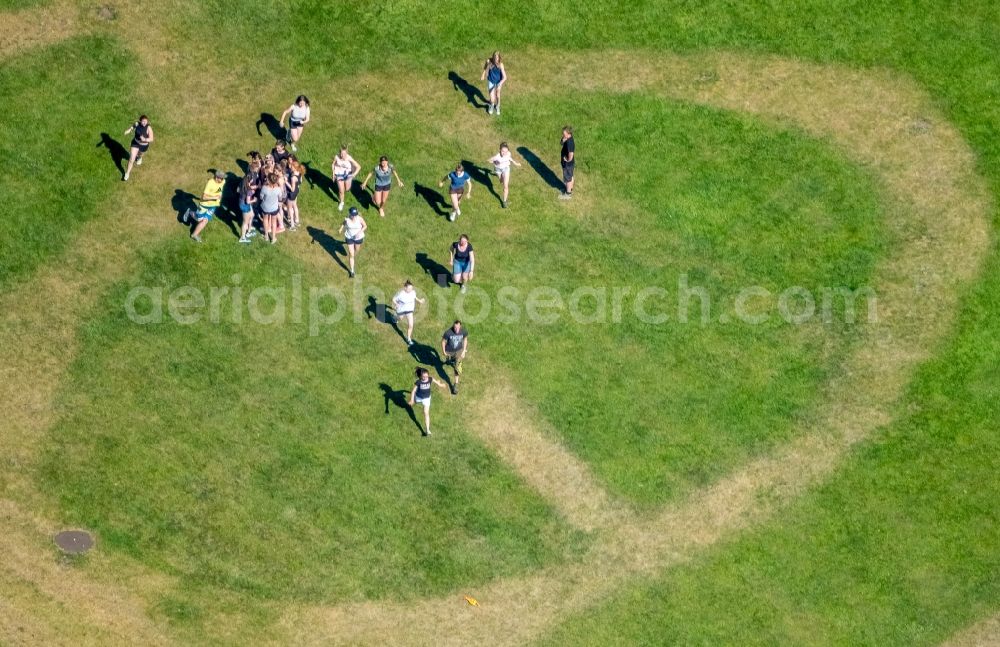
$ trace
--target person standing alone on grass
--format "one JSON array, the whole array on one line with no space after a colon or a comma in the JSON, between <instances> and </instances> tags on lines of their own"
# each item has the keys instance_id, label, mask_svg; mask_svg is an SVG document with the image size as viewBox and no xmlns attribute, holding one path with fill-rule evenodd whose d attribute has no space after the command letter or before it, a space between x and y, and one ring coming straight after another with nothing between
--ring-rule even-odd
<instances>
[{"instance_id":1,"label":"person standing alone on grass","mask_svg":"<svg viewBox=\"0 0 1000 647\"><path fill-rule=\"evenodd\" d=\"M474 274L475 260L474 250L466 234L462 234L457 242L453 242L450 249L450 262L452 266L453 281L460 285L460 292L466 293L466 283L472 279Z\"/></svg>"},{"instance_id":2,"label":"person standing alone on grass","mask_svg":"<svg viewBox=\"0 0 1000 647\"><path fill-rule=\"evenodd\" d=\"M142 164L142 156L147 152L150 145L154 140L154 134L147 115L141 115L135 123L123 133L126 135L133 132L133 138L130 147L130 155L128 165L122 178L123 182L129 179L133 166Z\"/></svg>"},{"instance_id":3,"label":"person standing alone on grass","mask_svg":"<svg viewBox=\"0 0 1000 647\"><path fill-rule=\"evenodd\" d=\"M510 168L511 164L520 167L520 163L513 159L506 142L502 142L498 153L488 160L488 161L494 165L494 171L501 181L503 189L501 207L507 209L508 203Z\"/></svg>"},{"instance_id":4,"label":"person standing alone on grass","mask_svg":"<svg viewBox=\"0 0 1000 647\"><path fill-rule=\"evenodd\" d=\"M458 164L453 171L449 172L439 183L439 187L443 187L445 182L449 182L450 187L449 192L453 209L449 217L450 221L454 222L457 216L461 215L460 205L460 201L471 198L472 187L471 176L466 172L461 164Z\"/></svg>"},{"instance_id":5,"label":"person standing alone on grass","mask_svg":"<svg viewBox=\"0 0 1000 647\"><path fill-rule=\"evenodd\" d=\"M291 141L291 151L297 151L297 143L301 137L304 126L310 119L310 106L309 99L304 95L299 95L291 106L283 112L279 121L284 125L286 117L290 117L287 128Z\"/></svg>"},{"instance_id":6,"label":"person standing alone on grass","mask_svg":"<svg viewBox=\"0 0 1000 647\"><path fill-rule=\"evenodd\" d=\"M500 115L500 95L502 86L507 81L507 76L503 62L499 51L494 51L490 58L486 60L481 77L481 81L486 79L489 99L488 114Z\"/></svg>"},{"instance_id":7,"label":"person standing alone on grass","mask_svg":"<svg viewBox=\"0 0 1000 647\"><path fill-rule=\"evenodd\" d=\"M206 183L197 211L187 209L181 218L185 224L189 224L192 215L197 222L196 226L190 237L196 242L202 243L200 235L214 215L220 205L225 181L225 173L221 170L216 170L211 178Z\"/></svg>"},{"instance_id":8,"label":"person standing alone on grass","mask_svg":"<svg viewBox=\"0 0 1000 647\"><path fill-rule=\"evenodd\" d=\"M458 319L443 333L441 345L446 365L452 365L455 374L451 389L452 395L457 395L460 378L462 371L462 363L466 356L468 344L468 334Z\"/></svg>"},{"instance_id":9,"label":"person standing alone on grass","mask_svg":"<svg viewBox=\"0 0 1000 647\"><path fill-rule=\"evenodd\" d=\"M575 143L573 137L573 131L571 126L568 125L563 127L561 143L561 164L565 191L559 196L563 199L570 199L572 196L574 180L575 164Z\"/></svg>"},{"instance_id":10,"label":"person standing alone on grass","mask_svg":"<svg viewBox=\"0 0 1000 647\"><path fill-rule=\"evenodd\" d=\"M431 389L432 384L444 389L446 385L438 379L431 377L429 371L425 368L421 367L417 367L415 371L416 380L410 395L409 404L412 408L417 403L422 404L424 411L424 417L425 425L422 434L425 436L431 436L430 423Z\"/></svg>"},{"instance_id":11,"label":"person standing alone on grass","mask_svg":"<svg viewBox=\"0 0 1000 647\"><path fill-rule=\"evenodd\" d=\"M355 260L357 252L363 244L367 228L367 224L356 207L350 207L347 219L346 217L338 232L344 234L349 256L349 278L355 278Z\"/></svg>"},{"instance_id":12,"label":"person standing alone on grass","mask_svg":"<svg viewBox=\"0 0 1000 647\"><path fill-rule=\"evenodd\" d=\"M396 314L397 319L402 318L407 322L406 341L407 345L413 345L412 335L414 318L413 317L416 303L425 303L425 300L417 297L414 286L408 279L403 285L402 289L393 297L393 304Z\"/></svg>"}]
</instances>

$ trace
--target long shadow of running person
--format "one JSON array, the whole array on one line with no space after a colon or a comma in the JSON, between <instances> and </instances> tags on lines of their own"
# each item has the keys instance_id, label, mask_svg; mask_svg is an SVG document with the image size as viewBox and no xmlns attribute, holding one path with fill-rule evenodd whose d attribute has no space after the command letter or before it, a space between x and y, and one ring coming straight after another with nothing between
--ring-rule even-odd
<instances>
[{"instance_id":1,"label":"long shadow of running person","mask_svg":"<svg viewBox=\"0 0 1000 647\"><path fill-rule=\"evenodd\" d=\"M439 216L446 218L449 216L448 204L443 196L433 188L414 182L413 187L416 196L425 200L430 208Z\"/></svg>"},{"instance_id":2,"label":"long shadow of running person","mask_svg":"<svg viewBox=\"0 0 1000 647\"><path fill-rule=\"evenodd\" d=\"M323 230L311 226L307 226L307 231L312 239L312 243L318 243L337 263L345 272L349 272L349 268L340 257L348 255L342 242L332 237Z\"/></svg>"},{"instance_id":3,"label":"long shadow of running person","mask_svg":"<svg viewBox=\"0 0 1000 647\"><path fill-rule=\"evenodd\" d=\"M385 407L384 411L386 416L390 414L389 406L391 402L394 406L407 412L410 419L422 434L424 431L413 410L408 401L410 393L403 389L396 390L386 383L380 383L379 386L383 393Z\"/></svg>"},{"instance_id":4,"label":"long shadow of running person","mask_svg":"<svg viewBox=\"0 0 1000 647\"><path fill-rule=\"evenodd\" d=\"M429 345L417 342L414 342L409 348L409 352L415 361L420 364L429 366L435 369L440 379L451 387L452 385L451 380L446 371L443 363L437 350Z\"/></svg>"},{"instance_id":5,"label":"long shadow of running person","mask_svg":"<svg viewBox=\"0 0 1000 647\"><path fill-rule=\"evenodd\" d=\"M171 199L171 207L176 213L176 219L178 223L183 223L183 214L189 210L194 211L197 207L196 200L198 196L181 189L175 189L175 193ZM193 229L193 223L188 223L189 228Z\"/></svg>"},{"instance_id":6,"label":"long shadow of running person","mask_svg":"<svg viewBox=\"0 0 1000 647\"><path fill-rule=\"evenodd\" d=\"M103 147L107 149L113 162L121 174L125 172L125 162L128 158L129 152L123 145L105 132L101 132L100 135L101 140L97 143L96 148Z\"/></svg>"},{"instance_id":7,"label":"long shadow of running person","mask_svg":"<svg viewBox=\"0 0 1000 647\"><path fill-rule=\"evenodd\" d=\"M502 202L502 197L494 188L491 176L489 172L486 168L480 167L466 159L461 162L464 169L469 175L474 182L485 185L496 199L498 202Z\"/></svg>"},{"instance_id":8,"label":"long shadow of running person","mask_svg":"<svg viewBox=\"0 0 1000 647\"><path fill-rule=\"evenodd\" d=\"M418 265L422 268L425 273L432 277L439 287L449 288L451 273L447 267L429 257L427 253L417 252L415 259Z\"/></svg>"},{"instance_id":9,"label":"long shadow of running person","mask_svg":"<svg viewBox=\"0 0 1000 647\"><path fill-rule=\"evenodd\" d=\"M305 179L311 189L318 187L329 197L334 200L339 199L333 179L318 169L313 167L311 161L302 163L306 170Z\"/></svg>"},{"instance_id":10,"label":"long shadow of running person","mask_svg":"<svg viewBox=\"0 0 1000 647\"><path fill-rule=\"evenodd\" d=\"M286 132L284 128L275 116L269 113L261 113L259 118L255 125L256 130L259 136L263 136L261 129L261 125L265 126L272 138L276 140L286 138Z\"/></svg>"},{"instance_id":11,"label":"long shadow of running person","mask_svg":"<svg viewBox=\"0 0 1000 647\"><path fill-rule=\"evenodd\" d=\"M364 311L368 319L373 318L380 323L390 325L404 342L407 338L398 324L397 318L393 313L388 310L387 304L379 303L374 296L369 295L367 304Z\"/></svg>"},{"instance_id":12,"label":"long shadow of running person","mask_svg":"<svg viewBox=\"0 0 1000 647\"><path fill-rule=\"evenodd\" d=\"M467 101L476 109L486 109L489 104L486 98L480 89L463 78L454 71L449 71L448 78L452 83L454 89L462 92L465 96Z\"/></svg>"},{"instance_id":13,"label":"long shadow of running person","mask_svg":"<svg viewBox=\"0 0 1000 647\"><path fill-rule=\"evenodd\" d=\"M547 165L531 150L523 146L519 146L516 150L539 176L551 187L560 190L564 189L564 185L554 171Z\"/></svg>"}]
</instances>

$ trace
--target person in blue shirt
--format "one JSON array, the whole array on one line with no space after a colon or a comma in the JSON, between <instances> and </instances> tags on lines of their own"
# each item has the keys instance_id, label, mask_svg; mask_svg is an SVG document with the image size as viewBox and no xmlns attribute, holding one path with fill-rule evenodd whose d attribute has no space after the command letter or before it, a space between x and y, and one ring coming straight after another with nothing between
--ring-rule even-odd
<instances>
[{"instance_id":1,"label":"person in blue shirt","mask_svg":"<svg viewBox=\"0 0 1000 647\"><path fill-rule=\"evenodd\" d=\"M439 183L439 187L443 187L445 182L449 182L450 186L449 192L453 209L449 217L450 221L454 222L457 216L461 214L460 205L460 201L471 197L472 185L470 174L466 173L462 165L458 164L453 171L449 172Z\"/></svg>"},{"instance_id":2,"label":"person in blue shirt","mask_svg":"<svg viewBox=\"0 0 1000 647\"><path fill-rule=\"evenodd\" d=\"M480 80L486 80L489 98L488 114L500 115L500 94L502 86L507 81L507 76L503 62L499 51L494 51L490 58L486 60Z\"/></svg>"}]
</instances>

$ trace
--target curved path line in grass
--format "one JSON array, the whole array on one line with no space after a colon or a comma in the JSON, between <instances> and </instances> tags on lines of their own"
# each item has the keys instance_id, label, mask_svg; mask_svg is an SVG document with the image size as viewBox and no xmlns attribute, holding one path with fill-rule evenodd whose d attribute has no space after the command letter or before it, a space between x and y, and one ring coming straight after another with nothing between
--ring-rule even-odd
<instances>
[{"instance_id":1,"label":"curved path line in grass","mask_svg":"<svg viewBox=\"0 0 1000 647\"><path fill-rule=\"evenodd\" d=\"M667 96L793 122L815 135L830 139L879 173L900 205L889 221L901 233L902 246L880 273L882 324L874 328L848 365L847 379L831 386L828 412L805 436L657 516L625 522L620 509L583 501L594 489L583 466L526 419L517 421L507 459L572 521L583 527L601 528L597 545L586 562L475 588L483 606L469 609L458 596L401 604L365 604L290 609L283 624L289 635L304 641L518 643L538 635L564 614L597 602L631 577L688 559L696 549L765 515L834 468L849 446L892 417L892 407L913 369L945 331L957 302L955 286L972 277L987 248L987 192L974 172L972 157L956 130L935 116L928 99L914 85L896 75L803 64L778 58L725 55L671 57L609 52L580 55L571 60L545 50L518 53L532 63L510 88L515 92L565 92L574 90L657 91ZM146 171L146 193L123 193L116 208L133 215L127 235L98 222L86 228L60 264L43 269L28 288L0 297L5 325L26 343L1 350L0 382L16 392L0 406L0 415L16 429L13 457L29 454L35 437L50 425L52 396L77 342L76 331L103 285L129 271L135 240L151 239L171 228L144 200L151 193L168 193L180 181L165 164ZM20 533L27 543L10 545L16 554L39 561L40 569L12 569L29 583L51 575L43 566L52 554L39 550L42 530ZM138 47L145 66L163 70L166 62L155 54L168 36L148 33ZM59 31L46 27L0 48L5 55L30 45L56 41ZM134 604L122 606L115 590L98 588L92 604L105 612L142 609ZM70 591L45 591L56 604L70 606L89 584L66 578ZM513 388L504 388L488 406L516 410L519 405ZM473 429L494 447L503 441L489 427ZM135 34L135 15L126 7L120 27ZM118 637L129 636L132 624L107 630ZM589 200L568 205L574 211L595 203ZM535 474L540 458L552 473ZM548 74L569 65L569 72L555 79ZM6 610L0 610L0 621L10 629ZM164 108L173 105L164 94L158 102ZM164 141L162 158L174 154ZM921 226L919 234L907 229L911 222ZM4 525L18 514L8 510Z\"/></svg>"},{"instance_id":2,"label":"curved path line in grass","mask_svg":"<svg viewBox=\"0 0 1000 647\"><path fill-rule=\"evenodd\" d=\"M958 632L943 643L941 647L1000 647L1000 614L987 618Z\"/></svg>"},{"instance_id":3,"label":"curved path line in grass","mask_svg":"<svg viewBox=\"0 0 1000 647\"><path fill-rule=\"evenodd\" d=\"M975 170L974 158L957 130L938 115L927 96L909 80L888 72L866 72L772 57L725 54L690 56L643 56L621 52L579 55L569 60L558 54L536 51L521 57L534 63L512 91L559 92L580 89L659 92L663 96L752 114L796 126L835 145L879 175L893 201L885 217L898 245L877 271L879 323L867 327L862 340L847 361L842 376L828 386L826 402L813 422L795 440L658 514L603 527L594 548L581 563L464 590L480 601L480 607L469 607L460 594L408 603L369 603L290 609L282 622L289 638L301 643L402 644L520 644L540 636L560 618L600 601L629 580L689 560L700 549L765 518L835 469L853 445L893 419L894 407L919 362L927 359L949 329L961 290L976 274L989 248L989 193ZM516 396L501 389L505 402L491 402L489 406L517 410ZM567 506L571 490L549 499ZM537 432L521 429L516 436L532 440ZM547 74L556 68L564 71L555 80Z\"/></svg>"}]
</instances>

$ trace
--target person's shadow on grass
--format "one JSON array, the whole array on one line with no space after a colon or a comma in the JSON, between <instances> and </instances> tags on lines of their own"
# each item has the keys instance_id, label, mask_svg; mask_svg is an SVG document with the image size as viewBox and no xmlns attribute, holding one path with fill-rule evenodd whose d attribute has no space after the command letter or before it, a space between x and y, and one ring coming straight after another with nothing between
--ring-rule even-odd
<instances>
[{"instance_id":1,"label":"person's shadow on grass","mask_svg":"<svg viewBox=\"0 0 1000 647\"><path fill-rule=\"evenodd\" d=\"M414 342L408 348L410 354L415 361L420 364L432 367L437 373L440 379L450 386L452 385L451 379L445 370L444 364L437 350L429 345L418 342Z\"/></svg>"},{"instance_id":2,"label":"person's shadow on grass","mask_svg":"<svg viewBox=\"0 0 1000 647\"><path fill-rule=\"evenodd\" d=\"M96 148L106 147L113 162L122 175L125 170L125 163L129 156L129 151L119 142L105 132L101 132L100 135L101 140L97 143Z\"/></svg>"},{"instance_id":3,"label":"person's shadow on grass","mask_svg":"<svg viewBox=\"0 0 1000 647\"><path fill-rule=\"evenodd\" d=\"M332 177L326 175L318 169L312 167L312 161L302 163L306 170L305 176L305 180L311 189L318 188L324 192L330 199L337 201L339 197Z\"/></svg>"},{"instance_id":4,"label":"person's shadow on grass","mask_svg":"<svg viewBox=\"0 0 1000 647\"><path fill-rule=\"evenodd\" d=\"M395 390L389 385L383 382L378 385L382 391L384 399L384 414L389 416L390 412L389 406L391 402L395 407L406 411L410 419L421 433L425 433L412 408L409 404L409 392L403 389Z\"/></svg>"},{"instance_id":5,"label":"person's shadow on grass","mask_svg":"<svg viewBox=\"0 0 1000 647\"><path fill-rule=\"evenodd\" d=\"M469 104L478 110L485 110L489 104L486 98L478 87L470 83L454 71L449 71L448 78L452 83L454 89L462 92Z\"/></svg>"},{"instance_id":6,"label":"person's shadow on grass","mask_svg":"<svg viewBox=\"0 0 1000 647\"><path fill-rule=\"evenodd\" d=\"M334 238L321 229L311 226L307 226L307 231L311 238L312 243L318 243L337 263L345 272L349 272L349 268L340 257L347 255L347 251L342 242Z\"/></svg>"},{"instance_id":7,"label":"person's shadow on grass","mask_svg":"<svg viewBox=\"0 0 1000 647\"><path fill-rule=\"evenodd\" d=\"M447 218L450 213L448 209L448 204L439 192L432 188L416 182L413 185L415 195L419 198L425 200L429 207L434 210L436 215Z\"/></svg>"},{"instance_id":8,"label":"person's shadow on grass","mask_svg":"<svg viewBox=\"0 0 1000 647\"><path fill-rule=\"evenodd\" d=\"M486 186L498 202L502 202L502 197L494 188L491 176L489 172L486 168L480 167L466 159L461 162L464 169L473 181Z\"/></svg>"},{"instance_id":9,"label":"person's shadow on grass","mask_svg":"<svg viewBox=\"0 0 1000 647\"><path fill-rule=\"evenodd\" d=\"M361 210L367 210L374 204L372 195L366 190L362 186L357 180L352 180L349 193L355 198Z\"/></svg>"},{"instance_id":10,"label":"person's shadow on grass","mask_svg":"<svg viewBox=\"0 0 1000 647\"><path fill-rule=\"evenodd\" d=\"M174 195L171 199L171 207L176 213L176 219L178 223L185 224L189 229L193 230L193 221L189 219L188 223L184 223L184 214L189 210L193 212L197 209L196 199L199 197L181 189L175 189Z\"/></svg>"},{"instance_id":11,"label":"person's shadow on grass","mask_svg":"<svg viewBox=\"0 0 1000 647\"><path fill-rule=\"evenodd\" d=\"M417 252L415 260L425 273L432 277L432 278L439 287L447 288L450 284L450 279L451 273L447 267L429 257L425 252Z\"/></svg>"},{"instance_id":12,"label":"person's shadow on grass","mask_svg":"<svg viewBox=\"0 0 1000 647\"><path fill-rule=\"evenodd\" d=\"M544 181L550 186L558 190L562 190L564 185L554 171L547 165L531 150L523 146L519 146L516 150L539 176Z\"/></svg>"},{"instance_id":13,"label":"person's shadow on grass","mask_svg":"<svg viewBox=\"0 0 1000 647\"><path fill-rule=\"evenodd\" d=\"M364 311L369 320L373 318L380 323L391 326L398 336L405 342L406 338L399 325L399 321L395 315L389 311L389 306L378 302L374 296L369 295L367 304Z\"/></svg>"},{"instance_id":14,"label":"person's shadow on grass","mask_svg":"<svg viewBox=\"0 0 1000 647\"><path fill-rule=\"evenodd\" d=\"M269 113L261 113L259 118L255 125L258 136L263 136L261 129L261 125L265 126L272 138L276 140L286 138L286 133L284 128L275 116Z\"/></svg>"}]
</instances>

